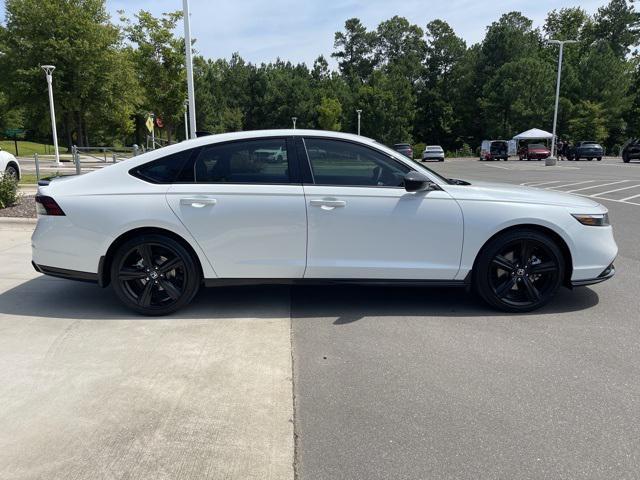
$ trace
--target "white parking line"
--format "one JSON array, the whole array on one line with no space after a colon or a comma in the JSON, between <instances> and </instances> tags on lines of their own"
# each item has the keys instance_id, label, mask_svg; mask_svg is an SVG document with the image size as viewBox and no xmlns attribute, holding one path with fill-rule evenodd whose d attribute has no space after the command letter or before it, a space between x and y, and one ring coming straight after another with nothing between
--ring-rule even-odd
<instances>
[{"instance_id":1,"label":"white parking line","mask_svg":"<svg viewBox=\"0 0 640 480\"><path fill-rule=\"evenodd\" d=\"M589 181L584 181L571 183L567 184L559 185L555 185L551 187L548 187L548 189L552 189L563 188L568 186L572 186L579 185L583 184L596 182L596 180L587 180Z\"/></svg>"},{"instance_id":2,"label":"white parking line","mask_svg":"<svg viewBox=\"0 0 640 480\"><path fill-rule=\"evenodd\" d=\"M597 197L607 194L616 192L630 189L640 187L640 185L631 185L633 186L629 186L604 192L599 193L591 195L588 196L594 198Z\"/></svg>"},{"instance_id":3,"label":"white parking line","mask_svg":"<svg viewBox=\"0 0 640 480\"><path fill-rule=\"evenodd\" d=\"M577 189L567 191L566 193L571 193L596 188L617 184L628 182L630 180L623 180L619 181L602 184L589 186L588 187L584 187Z\"/></svg>"},{"instance_id":4,"label":"white parking line","mask_svg":"<svg viewBox=\"0 0 640 480\"><path fill-rule=\"evenodd\" d=\"M623 180L601 184L596 184L597 180L592 180L588 181L574 182L569 184L555 185L557 181L543 182L526 182L519 184L525 186L539 186L546 190L558 191L573 194L587 198L593 198L600 200L609 201L629 205L640 206L640 194L635 194L621 199L617 199L605 197L603 195L635 188L640 188L640 184L636 184L594 194L580 193L586 190L590 190L601 187L628 182L632 180ZM567 191L557 189L568 186L585 184L592 183L593 185Z\"/></svg>"},{"instance_id":5,"label":"white parking line","mask_svg":"<svg viewBox=\"0 0 640 480\"><path fill-rule=\"evenodd\" d=\"M632 199L640 197L640 194L637 194L635 195L621 199L620 201L626 202ZM629 203L634 203L632 202L631 202Z\"/></svg>"},{"instance_id":6,"label":"white parking line","mask_svg":"<svg viewBox=\"0 0 640 480\"><path fill-rule=\"evenodd\" d=\"M560 183L564 180L559 180L557 181L553 181L537 182L539 181L533 182L526 182L521 185L525 186L534 187L539 187L543 185L546 185L556 183Z\"/></svg>"}]
</instances>

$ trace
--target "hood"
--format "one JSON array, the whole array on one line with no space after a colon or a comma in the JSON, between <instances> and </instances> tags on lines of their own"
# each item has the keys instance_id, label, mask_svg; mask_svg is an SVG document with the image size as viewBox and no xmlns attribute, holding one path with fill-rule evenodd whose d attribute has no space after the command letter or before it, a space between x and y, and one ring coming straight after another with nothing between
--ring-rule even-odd
<instances>
[{"instance_id":1,"label":"hood","mask_svg":"<svg viewBox=\"0 0 640 480\"><path fill-rule=\"evenodd\" d=\"M550 205L585 209L584 213L589 213L595 210L607 211L602 205L588 198L570 194L516 185L484 182L473 182L470 186L447 185L442 187L458 200L490 201Z\"/></svg>"}]
</instances>

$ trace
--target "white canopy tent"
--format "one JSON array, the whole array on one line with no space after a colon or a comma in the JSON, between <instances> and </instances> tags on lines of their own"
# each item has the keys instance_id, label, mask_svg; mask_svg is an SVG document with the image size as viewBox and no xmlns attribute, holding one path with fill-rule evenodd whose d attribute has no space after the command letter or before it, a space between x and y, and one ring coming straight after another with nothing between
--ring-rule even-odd
<instances>
[{"instance_id":1,"label":"white canopy tent","mask_svg":"<svg viewBox=\"0 0 640 480\"><path fill-rule=\"evenodd\" d=\"M512 138L517 141L524 140L544 139L545 140L549 139L549 140L553 138L553 134L543 130L536 128L528 130L517 135Z\"/></svg>"}]
</instances>

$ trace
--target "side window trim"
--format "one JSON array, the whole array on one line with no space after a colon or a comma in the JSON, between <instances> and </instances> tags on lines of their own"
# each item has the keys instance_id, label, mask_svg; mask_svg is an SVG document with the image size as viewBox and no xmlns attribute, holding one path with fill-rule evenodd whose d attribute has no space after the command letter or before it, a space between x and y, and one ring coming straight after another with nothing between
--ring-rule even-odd
<instances>
[{"instance_id":1,"label":"side window trim","mask_svg":"<svg viewBox=\"0 0 640 480\"><path fill-rule=\"evenodd\" d=\"M391 155L370 146L346 139L338 139L330 137L315 136L311 135L307 135L303 137L300 137L306 160L307 165L311 176L311 182L304 180L303 184L306 185L329 186L336 187L361 188L376 188L399 189L404 190L404 186L370 185L357 185L335 184L326 184L316 183L306 145L305 139L309 139L328 140L336 142L347 143L361 147L372 151L390 160L394 163L410 170L411 171L415 171L414 169L395 158Z\"/></svg>"}]
</instances>

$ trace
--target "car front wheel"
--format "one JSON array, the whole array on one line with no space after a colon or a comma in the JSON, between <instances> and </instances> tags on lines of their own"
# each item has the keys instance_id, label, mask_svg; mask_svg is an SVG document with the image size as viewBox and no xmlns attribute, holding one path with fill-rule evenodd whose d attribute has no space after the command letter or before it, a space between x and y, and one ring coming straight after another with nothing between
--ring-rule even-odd
<instances>
[{"instance_id":1,"label":"car front wheel","mask_svg":"<svg viewBox=\"0 0 640 480\"><path fill-rule=\"evenodd\" d=\"M198 291L201 280L200 270L192 256L180 243L171 238L156 234L138 236L126 242L118 248L111 263L111 281L116 295L127 307L141 314L155 316L169 314L188 304Z\"/></svg>"},{"instance_id":2,"label":"car front wheel","mask_svg":"<svg viewBox=\"0 0 640 480\"><path fill-rule=\"evenodd\" d=\"M565 266L563 256L556 243L548 236L534 230L512 230L488 242L479 255L474 274L474 286L477 293L490 305L501 310L511 312L526 312L538 309L550 301L561 285Z\"/></svg>"}]
</instances>

